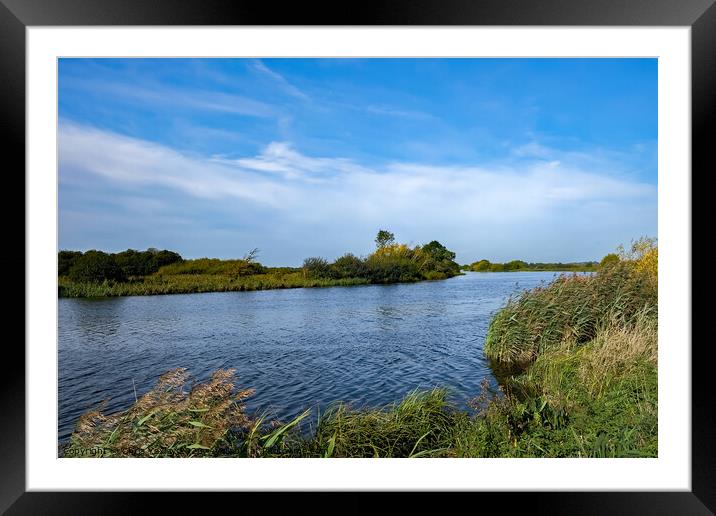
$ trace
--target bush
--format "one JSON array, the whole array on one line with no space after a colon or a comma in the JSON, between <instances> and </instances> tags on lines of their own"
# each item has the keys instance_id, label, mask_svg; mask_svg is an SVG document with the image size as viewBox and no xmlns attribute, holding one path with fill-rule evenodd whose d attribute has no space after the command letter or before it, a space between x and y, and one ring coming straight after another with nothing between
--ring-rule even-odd
<instances>
[{"instance_id":1,"label":"bush","mask_svg":"<svg viewBox=\"0 0 716 516\"><path fill-rule=\"evenodd\" d=\"M302 267L305 276L315 278L331 278L331 267L329 263L326 259L319 257L310 257L305 259Z\"/></svg>"},{"instance_id":2,"label":"bush","mask_svg":"<svg viewBox=\"0 0 716 516\"><path fill-rule=\"evenodd\" d=\"M527 263L521 260L513 260L504 264L504 269L505 271L509 271L525 269L527 268Z\"/></svg>"},{"instance_id":3,"label":"bush","mask_svg":"<svg viewBox=\"0 0 716 516\"><path fill-rule=\"evenodd\" d=\"M91 250L78 257L68 271L68 275L71 280L77 282L100 283L104 281L124 281L126 278L122 270L118 265L114 256L108 254L100 251Z\"/></svg>"},{"instance_id":4,"label":"bush","mask_svg":"<svg viewBox=\"0 0 716 516\"><path fill-rule=\"evenodd\" d=\"M618 255L614 253L609 253L603 257L599 264L599 267L602 268L608 267L617 263L621 260L620 259Z\"/></svg>"},{"instance_id":5,"label":"bush","mask_svg":"<svg viewBox=\"0 0 716 516\"><path fill-rule=\"evenodd\" d=\"M368 268L364 260L350 253L348 253L335 260L335 261L331 266L331 276L337 279L344 278L359 278L368 276Z\"/></svg>"},{"instance_id":6,"label":"bush","mask_svg":"<svg viewBox=\"0 0 716 516\"><path fill-rule=\"evenodd\" d=\"M490 268L491 264L489 260L484 259L477 262L475 262L470 265L470 269L473 271L478 272L485 272L490 270Z\"/></svg>"},{"instance_id":7,"label":"bush","mask_svg":"<svg viewBox=\"0 0 716 516\"><path fill-rule=\"evenodd\" d=\"M225 276L233 278L265 273L265 268L261 264L243 259L227 260L202 258L191 260L185 260L167 265L163 266L158 270L158 274L163 276L180 275L208 275Z\"/></svg>"},{"instance_id":8,"label":"bush","mask_svg":"<svg viewBox=\"0 0 716 516\"><path fill-rule=\"evenodd\" d=\"M388 283L417 281L423 278L420 272L420 266L417 253L414 250L403 244L392 244L380 248L368 257L366 261L368 268L369 279L374 283Z\"/></svg>"},{"instance_id":9,"label":"bush","mask_svg":"<svg viewBox=\"0 0 716 516\"><path fill-rule=\"evenodd\" d=\"M628 262L638 271L646 275L652 283L656 286L658 275L658 254L657 239L648 237L642 237L637 240L632 242L630 249L626 251L621 245L619 248L620 259Z\"/></svg>"}]
</instances>

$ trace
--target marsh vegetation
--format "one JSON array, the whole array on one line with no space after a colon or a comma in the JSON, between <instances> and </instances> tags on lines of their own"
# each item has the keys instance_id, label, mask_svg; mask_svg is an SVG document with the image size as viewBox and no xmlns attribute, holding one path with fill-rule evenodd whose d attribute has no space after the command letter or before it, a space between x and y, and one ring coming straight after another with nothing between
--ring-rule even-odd
<instances>
[{"instance_id":1,"label":"marsh vegetation","mask_svg":"<svg viewBox=\"0 0 716 516\"><path fill-rule=\"evenodd\" d=\"M459 266L454 260L456 254L435 240L423 245L412 246L396 243L393 234L385 230L380 230L375 241L377 249L364 258L347 253L331 262L321 257L306 257L301 267L265 267L257 261L258 250L254 249L240 259L225 260L205 258L185 260L177 253L165 250L151 249L144 251L129 250L113 254L92 250L83 253L78 251L60 251L58 255L58 297L104 297L138 295L179 294L206 292L245 291L273 289L382 284L444 279L460 274Z\"/></svg>"}]
</instances>

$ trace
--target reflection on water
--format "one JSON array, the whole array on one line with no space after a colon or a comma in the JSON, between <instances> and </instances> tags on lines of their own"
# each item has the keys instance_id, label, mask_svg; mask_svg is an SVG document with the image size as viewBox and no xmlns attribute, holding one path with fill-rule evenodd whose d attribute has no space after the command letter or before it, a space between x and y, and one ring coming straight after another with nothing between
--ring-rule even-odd
<instances>
[{"instance_id":1,"label":"reflection on water","mask_svg":"<svg viewBox=\"0 0 716 516\"><path fill-rule=\"evenodd\" d=\"M114 298L97 300L59 299L59 438L65 442L80 414L105 399L108 411L126 408L134 400L133 380L139 395L149 389L160 374L174 367L186 367L200 380L218 368L236 368L240 387L255 387L256 395L248 401L249 410L267 410L282 420L296 415L305 408L341 400L377 406L397 399L414 388L427 388L439 385L450 387L458 404L477 394L481 380L495 381L481 350L491 316L512 293L555 278L553 272L523 272L519 273L472 273L443 281L396 285Z\"/></svg>"}]
</instances>

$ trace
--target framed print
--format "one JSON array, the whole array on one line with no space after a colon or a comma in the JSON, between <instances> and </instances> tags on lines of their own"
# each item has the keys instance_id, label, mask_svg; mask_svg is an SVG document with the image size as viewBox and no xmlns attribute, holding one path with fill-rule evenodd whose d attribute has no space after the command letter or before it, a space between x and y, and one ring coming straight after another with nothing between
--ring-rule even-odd
<instances>
[{"instance_id":1,"label":"framed print","mask_svg":"<svg viewBox=\"0 0 716 516\"><path fill-rule=\"evenodd\" d=\"M319 11L205 3L124 4L1 0L5 151L25 170L25 346L4 375L6 416L0 448L3 476L0 507L10 514L141 510L144 498L110 491L398 491L464 491L508 495L521 504L556 512L707 514L715 509L713 415L704 347L692 344L692 223L692 180L706 173L714 99L716 11L711 1L599 3L551 1L534 3L406 2ZM17 255L6 266L19 269Z\"/></svg>"}]
</instances>

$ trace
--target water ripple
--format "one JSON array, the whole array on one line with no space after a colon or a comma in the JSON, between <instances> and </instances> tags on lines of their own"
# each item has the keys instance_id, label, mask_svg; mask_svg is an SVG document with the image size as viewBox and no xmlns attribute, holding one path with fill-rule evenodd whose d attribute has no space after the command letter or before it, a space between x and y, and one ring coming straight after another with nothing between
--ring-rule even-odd
<instances>
[{"instance_id":1,"label":"water ripple","mask_svg":"<svg viewBox=\"0 0 716 516\"><path fill-rule=\"evenodd\" d=\"M472 273L441 282L344 288L304 289L119 298L97 300L59 299L59 431L61 442L67 439L80 413L106 400L108 410L122 410L134 401L134 387L140 395L148 390L162 372L175 367L187 367L199 380L207 378L215 368L236 368L240 387L254 387L257 393L246 402L250 410L266 410L282 420L296 415L307 407L324 407L338 399L360 406L374 406L392 402L417 387L447 386L459 405L476 395L483 378L495 382L481 349L490 319L510 294L552 279L554 273L519 273Z\"/></svg>"}]
</instances>

